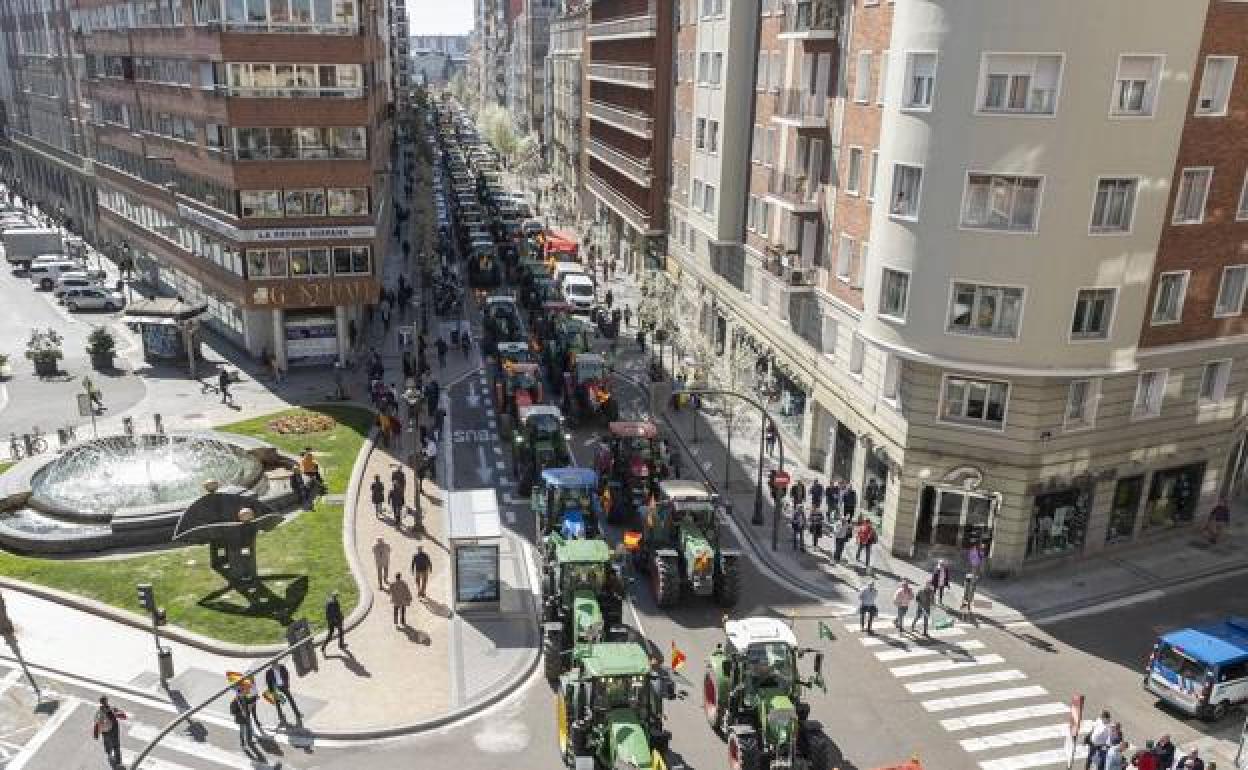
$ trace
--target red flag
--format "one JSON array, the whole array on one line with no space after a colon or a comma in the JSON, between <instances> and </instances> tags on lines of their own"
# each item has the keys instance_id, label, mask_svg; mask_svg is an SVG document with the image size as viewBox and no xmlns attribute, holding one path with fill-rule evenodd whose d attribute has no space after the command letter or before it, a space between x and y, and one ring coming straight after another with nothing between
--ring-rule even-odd
<instances>
[{"instance_id":1,"label":"red flag","mask_svg":"<svg viewBox=\"0 0 1248 770\"><path fill-rule=\"evenodd\" d=\"M685 664L687 657L675 644L674 640L671 644L670 669L678 670Z\"/></svg>"},{"instance_id":2,"label":"red flag","mask_svg":"<svg viewBox=\"0 0 1248 770\"><path fill-rule=\"evenodd\" d=\"M635 531L626 531L623 535L623 544L627 552L636 552L640 546L642 538L642 533Z\"/></svg>"}]
</instances>

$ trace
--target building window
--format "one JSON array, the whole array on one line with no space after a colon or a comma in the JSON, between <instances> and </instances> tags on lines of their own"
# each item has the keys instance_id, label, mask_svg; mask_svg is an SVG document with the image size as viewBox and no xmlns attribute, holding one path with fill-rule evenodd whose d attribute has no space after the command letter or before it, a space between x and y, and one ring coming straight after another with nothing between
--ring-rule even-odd
<instances>
[{"instance_id":1,"label":"building window","mask_svg":"<svg viewBox=\"0 0 1248 770\"><path fill-rule=\"evenodd\" d=\"M713 52L711 58L710 84L718 86L721 82L721 76L723 60L723 52Z\"/></svg>"},{"instance_id":2,"label":"building window","mask_svg":"<svg viewBox=\"0 0 1248 770\"><path fill-rule=\"evenodd\" d=\"M773 50L770 55L770 65L769 69L770 79L770 90L774 92L780 91L783 86L785 72L783 54L782 50Z\"/></svg>"},{"instance_id":3,"label":"building window","mask_svg":"<svg viewBox=\"0 0 1248 770\"><path fill-rule=\"evenodd\" d=\"M984 59L980 106L981 112L1051 115L1055 113L1062 68L1062 56L1058 54L987 54Z\"/></svg>"},{"instance_id":4,"label":"building window","mask_svg":"<svg viewBox=\"0 0 1248 770\"><path fill-rule=\"evenodd\" d=\"M1003 429L1008 401L1009 383L1003 382L968 379L946 375L943 386L941 417L944 421L998 429Z\"/></svg>"},{"instance_id":5,"label":"building window","mask_svg":"<svg viewBox=\"0 0 1248 770\"><path fill-rule=\"evenodd\" d=\"M1206 201L1210 186L1213 169L1206 167L1200 168L1186 168L1182 171L1176 196L1172 221L1176 224L1198 224L1203 222Z\"/></svg>"},{"instance_id":6,"label":"building window","mask_svg":"<svg viewBox=\"0 0 1248 770\"><path fill-rule=\"evenodd\" d=\"M696 210L701 210L701 205L703 193L703 183L700 179L694 178L692 186L691 201L690 206Z\"/></svg>"},{"instance_id":7,"label":"building window","mask_svg":"<svg viewBox=\"0 0 1248 770\"><path fill-rule=\"evenodd\" d=\"M881 278L880 300L879 315L904 321L907 313L908 303L909 273L889 268L883 268Z\"/></svg>"},{"instance_id":8,"label":"building window","mask_svg":"<svg viewBox=\"0 0 1248 770\"><path fill-rule=\"evenodd\" d=\"M891 56L891 51L886 50L881 52L880 56L879 73L877 84L876 99L877 105L885 105L887 98L887 91L889 64Z\"/></svg>"},{"instance_id":9,"label":"building window","mask_svg":"<svg viewBox=\"0 0 1248 770\"><path fill-rule=\"evenodd\" d=\"M1161 70L1162 56L1124 55L1119 57L1117 74L1115 80L1111 113L1116 116L1150 116L1154 114L1157 85Z\"/></svg>"},{"instance_id":10,"label":"building window","mask_svg":"<svg viewBox=\"0 0 1248 770\"><path fill-rule=\"evenodd\" d=\"M871 78L871 51L859 51L857 59L854 89L854 100L859 103L868 103Z\"/></svg>"},{"instance_id":11,"label":"building window","mask_svg":"<svg viewBox=\"0 0 1248 770\"><path fill-rule=\"evenodd\" d=\"M1034 232L1036 228L1041 191L1041 177L1007 176L971 173L968 178L961 225L969 228L1021 232Z\"/></svg>"},{"instance_id":12,"label":"building window","mask_svg":"<svg viewBox=\"0 0 1248 770\"><path fill-rule=\"evenodd\" d=\"M751 161L754 163L761 163L763 158L764 148L764 135L762 125L754 124L751 146Z\"/></svg>"},{"instance_id":13,"label":"building window","mask_svg":"<svg viewBox=\"0 0 1248 770\"><path fill-rule=\"evenodd\" d=\"M1091 232L1095 234L1118 233L1128 233L1131 228L1138 178L1102 178L1097 181L1097 186L1092 214Z\"/></svg>"},{"instance_id":14,"label":"building window","mask_svg":"<svg viewBox=\"0 0 1248 770\"><path fill-rule=\"evenodd\" d=\"M1206 362L1203 368L1199 394L1199 402L1204 405L1211 405L1221 403L1225 398L1231 370L1231 359Z\"/></svg>"},{"instance_id":15,"label":"building window","mask_svg":"<svg viewBox=\"0 0 1248 770\"><path fill-rule=\"evenodd\" d=\"M710 56L710 52L700 52L698 62L698 69L697 78L699 83L705 83L709 82Z\"/></svg>"},{"instance_id":16,"label":"building window","mask_svg":"<svg viewBox=\"0 0 1248 770\"><path fill-rule=\"evenodd\" d=\"M326 276L331 274L329 249L321 248L291 248L289 252L291 274L295 277L314 276Z\"/></svg>"},{"instance_id":17,"label":"building window","mask_svg":"<svg viewBox=\"0 0 1248 770\"><path fill-rule=\"evenodd\" d=\"M1103 339L1107 337L1114 307L1116 289L1108 288L1094 288L1078 290L1071 331L1071 337L1078 340L1091 339Z\"/></svg>"},{"instance_id":18,"label":"building window","mask_svg":"<svg viewBox=\"0 0 1248 770\"><path fill-rule=\"evenodd\" d=\"M1086 429L1094 426L1098 399L1100 394L1100 379L1084 379L1072 381L1069 387L1064 419L1064 430L1071 431Z\"/></svg>"},{"instance_id":19,"label":"building window","mask_svg":"<svg viewBox=\"0 0 1248 770\"><path fill-rule=\"evenodd\" d=\"M1155 417L1160 414L1164 397L1164 392L1168 376L1168 370L1163 369L1141 372L1137 378L1137 387L1132 410L1132 417L1137 419Z\"/></svg>"},{"instance_id":20,"label":"building window","mask_svg":"<svg viewBox=\"0 0 1248 770\"><path fill-rule=\"evenodd\" d=\"M905 91L903 97L903 109L912 110L930 110L932 105L937 64L937 54L908 52L906 58Z\"/></svg>"},{"instance_id":21,"label":"building window","mask_svg":"<svg viewBox=\"0 0 1248 770\"><path fill-rule=\"evenodd\" d=\"M319 189L285 190L283 197L284 208L286 216L290 217L313 216L324 216L326 211L325 190Z\"/></svg>"},{"instance_id":22,"label":"building window","mask_svg":"<svg viewBox=\"0 0 1248 770\"><path fill-rule=\"evenodd\" d=\"M330 216L367 216L369 212L369 197L367 188L329 188L328 208Z\"/></svg>"},{"instance_id":23,"label":"building window","mask_svg":"<svg viewBox=\"0 0 1248 770\"><path fill-rule=\"evenodd\" d=\"M719 121L715 120L707 120L707 127L706 148L708 152L713 154L718 152L718 137Z\"/></svg>"},{"instance_id":24,"label":"building window","mask_svg":"<svg viewBox=\"0 0 1248 770\"><path fill-rule=\"evenodd\" d=\"M1162 273L1159 278L1156 291L1151 322L1153 326L1180 322L1185 296L1185 291L1189 273L1184 271Z\"/></svg>"},{"instance_id":25,"label":"building window","mask_svg":"<svg viewBox=\"0 0 1248 770\"><path fill-rule=\"evenodd\" d=\"M865 343L862 337L856 331L852 338L849 362L849 369L852 374L861 376L864 367L865 351Z\"/></svg>"},{"instance_id":26,"label":"building window","mask_svg":"<svg viewBox=\"0 0 1248 770\"><path fill-rule=\"evenodd\" d=\"M1236 220L1248 220L1248 173L1246 171L1244 181L1242 184L1237 209Z\"/></svg>"},{"instance_id":27,"label":"building window","mask_svg":"<svg viewBox=\"0 0 1248 770\"><path fill-rule=\"evenodd\" d=\"M849 147L846 189L846 193L855 195L859 194L863 151L861 147Z\"/></svg>"},{"instance_id":28,"label":"building window","mask_svg":"<svg viewBox=\"0 0 1248 770\"><path fill-rule=\"evenodd\" d=\"M1213 116L1226 115L1237 63L1237 57L1211 55L1206 57L1200 85L1195 113L1199 115Z\"/></svg>"},{"instance_id":29,"label":"building window","mask_svg":"<svg viewBox=\"0 0 1248 770\"><path fill-rule=\"evenodd\" d=\"M283 216L282 194L280 190L245 190L239 192L241 211L241 216L245 218L274 218Z\"/></svg>"},{"instance_id":30,"label":"building window","mask_svg":"<svg viewBox=\"0 0 1248 770\"><path fill-rule=\"evenodd\" d=\"M870 175L868 181L868 201L874 201L876 194L879 166L879 151L877 150L872 152L871 157Z\"/></svg>"},{"instance_id":31,"label":"building window","mask_svg":"<svg viewBox=\"0 0 1248 770\"><path fill-rule=\"evenodd\" d=\"M766 151L764 157L764 165L768 166L772 166L777 162L779 137L777 128L767 128L767 138Z\"/></svg>"},{"instance_id":32,"label":"building window","mask_svg":"<svg viewBox=\"0 0 1248 770\"><path fill-rule=\"evenodd\" d=\"M954 333L1013 338L1017 336L1023 307L1023 290L1019 288L961 283L954 283L948 330Z\"/></svg>"},{"instance_id":33,"label":"building window","mask_svg":"<svg viewBox=\"0 0 1248 770\"><path fill-rule=\"evenodd\" d=\"M894 175L892 187L892 204L890 210L891 215L898 218L913 220L918 219L923 167L898 163L894 165Z\"/></svg>"},{"instance_id":34,"label":"building window","mask_svg":"<svg viewBox=\"0 0 1248 770\"><path fill-rule=\"evenodd\" d=\"M335 275L366 274L371 274L370 246L350 246L333 248L333 270Z\"/></svg>"},{"instance_id":35,"label":"building window","mask_svg":"<svg viewBox=\"0 0 1248 770\"><path fill-rule=\"evenodd\" d=\"M698 117L695 122L695 147L700 150L705 148L706 122L706 118Z\"/></svg>"},{"instance_id":36,"label":"building window","mask_svg":"<svg viewBox=\"0 0 1248 770\"><path fill-rule=\"evenodd\" d=\"M849 234L842 233L839 238L838 245L836 265L836 274L839 279L844 282L848 282L851 280L855 241Z\"/></svg>"},{"instance_id":37,"label":"building window","mask_svg":"<svg viewBox=\"0 0 1248 770\"><path fill-rule=\"evenodd\" d=\"M899 358L891 353L886 355L884 374L881 388L882 396L885 400L896 403L900 401L899 392L901 362Z\"/></svg>"},{"instance_id":38,"label":"building window","mask_svg":"<svg viewBox=\"0 0 1248 770\"><path fill-rule=\"evenodd\" d=\"M1214 317L1224 317L1237 316L1242 313L1245 295L1245 289L1248 284L1248 264L1223 267L1219 289L1215 305Z\"/></svg>"},{"instance_id":39,"label":"building window","mask_svg":"<svg viewBox=\"0 0 1248 770\"><path fill-rule=\"evenodd\" d=\"M272 249L248 249L246 253L248 278L284 278L289 276L287 254L285 249L276 248Z\"/></svg>"}]
</instances>

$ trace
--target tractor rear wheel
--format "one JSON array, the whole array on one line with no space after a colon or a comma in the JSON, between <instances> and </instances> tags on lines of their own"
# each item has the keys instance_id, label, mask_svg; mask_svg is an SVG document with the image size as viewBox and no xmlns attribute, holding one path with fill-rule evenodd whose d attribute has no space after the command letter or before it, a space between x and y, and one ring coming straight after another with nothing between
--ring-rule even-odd
<instances>
[{"instance_id":1,"label":"tractor rear wheel","mask_svg":"<svg viewBox=\"0 0 1248 770\"><path fill-rule=\"evenodd\" d=\"M713 672L707 671L704 677L703 688L703 706L704 714L711 729L717 734L722 734L724 710L720 702L720 695L715 676Z\"/></svg>"},{"instance_id":2,"label":"tractor rear wheel","mask_svg":"<svg viewBox=\"0 0 1248 770\"><path fill-rule=\"evenodd\" d=\"M740 593L740 574L737 561L734 559L721 562L721 567L717 574L714 589L714 597L718 606L726 608L736 606Z\"/></svg>"},{"instance_id":3,"label":"tractor rear wheel","mask_svg":"<svg viewBox=\"0 0 1248 770\"><path fill-rule=\"evenodd\" d=\"M833 746L831 741L821 728L805 731L805 752L810 770L833 770Z\"/></svg>"},{"instance_id":4,"label":"tractor rear wheel","mask_svg":"<svg viewBox=\"0 0 1248 770\"><path fill-rule=\"evenodd\" d=\"M562 631L549 631L544 634L542 648L544 671L548 680L552 682L556 682L562 673L562 659L563 637Z\"/></svg>"},{"instance_id":5,"label":"tractor rear wheel","mask_svg":"<svg viewBox=\"0 0 1248 770\"><path fill-rule=\"evenodd\" d=\"M656 605L661 608L671 607L677 603L680 597L681 588L677 565L674 559L656 556L651 576Z\"/></svg>"},{"instance_id":6,"label":"tractor rear wheel","mask_svg":"<svg viewBox=\"0 0 1248 770\"><path fill-rule=\"evenodd\" d=\"M734 732L729 736L728 747L729 760L731 770L761 770L762 764L762 755L757 736L752 730Z\"/></svg>"}]
</instances>

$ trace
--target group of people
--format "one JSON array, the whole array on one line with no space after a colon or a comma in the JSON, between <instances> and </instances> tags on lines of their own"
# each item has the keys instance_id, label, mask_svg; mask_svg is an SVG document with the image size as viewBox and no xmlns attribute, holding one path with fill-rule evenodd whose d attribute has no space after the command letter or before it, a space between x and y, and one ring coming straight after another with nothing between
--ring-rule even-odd
<instances>
[{"instance_id":1,"label":"group of people","mask_svg":"<svg viewBox=\"0 0 1248 770\"><path fill-rule=\"evenodd\" d=\"M910 579L903 579L892 595L892 602L896 612L894 625L899 633L906 633L906 620L910 607L914 606L915 612L910 622L909 632L916 633L921 622L923 637L930 636L930 624L934 608L945 604L945 594L951 584L950 567L944 559L939 559L927 579L916 591ZM877 599L879 590L874 580L868 580L858 594L860 629L869 634L874 633L873 623L878 613Z\"/></svg>"},{"instance_id":2,"label":"group of people","mask_svg":"<svg viewBox=\"0 0 1248 770\"><path fill-rule=\"evenodd\" d=\"M393 612L393 622L396 629L408 628L406 610L413 602L412 588L404 579L402 572L395 572L392 581L389 577L392 549L384 537L379 535L372 546L379 589L389 594ZM432 559L419 544L410 562L417 597L423 600L427 598L428 581L432 571Z\"/></svg>"},{"instance_id":3,"label":"group of people","mask_svg":"<svg viewBox=\"0 0 1248 770\"><path fill-rule=\"evenodd\" d=\"M878 541L878 533L870 518L858 515L858 495L852 485L836 480L826 486L816 478L808 488L803 480L799 479L789 487L787 496L781 503L785 517L789 520L792 534L792 548L797 551L818 550L820 540L826 532L834 539L833 562L843 561L846 546L852 538L856 544L855 560L870 568L872 548Z\"/></svg>"},{"instance_id":4,"label":"group of people","mask_svg":"<svg viewBox=\"0 0 1248 770\"><path fill-rule=\"evenodd\" d=\"M1085 770L1127 770L1132 767L1138 770L1216 770L1216 762L1205 762L1195 748L1185 753L1180 753L1168 734L1164 734L1155 740L1147 740L1143 747L1134 746L1126 739L1121 722L1113 720L1109 711L1105 709L1095 721L1083 742L1088 748Z\"/></svg>"}]
</instances>

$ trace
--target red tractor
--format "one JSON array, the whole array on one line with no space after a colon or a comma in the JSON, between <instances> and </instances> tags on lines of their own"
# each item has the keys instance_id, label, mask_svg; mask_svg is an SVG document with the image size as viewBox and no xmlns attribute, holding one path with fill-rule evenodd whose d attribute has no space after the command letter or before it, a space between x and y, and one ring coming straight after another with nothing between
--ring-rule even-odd
<instances>
[{"instance_id":1,"label":"red tractor","mask_svg":"<svg viewBox=\"0 0 1248 770\"><path fill-rule=\"evenodd\" d=\"M580 423L600 418L608 423L617 419L619 415L619 406L611 391L610 384L610 374L604 358L600 354L582 353L575 356L569 369L564 371L563 399L565 416Z\"/></svg>"},{"instance_id":2,"label":"red tractor","mask_svg":"<svg viewBox=\"0 0 1248 770\"><path fill-rule=\"evenodd\" d=\"M670 468L656 423L649 421L630 422L609 422L607 435L603 438L595 458L595 468L611 490L612 510L606 513L611 523L638 521L655 484L670 476Z\"/></svg>"},{"instance_id":3,"label":"red tractor","mask_svg":"<svg viewBox=\"0 0 1248 770\"><path fill-rule=\"evenodd\" d=\"M539 365L531 362L516 362L509 360L504 360L500 377L495 380L495 406L500 416L500 427L505 438L509 438L511 429L516 422L520 409L542 403L544 394Z\"/></svg>"}]
</instances>

